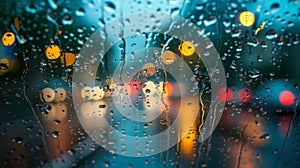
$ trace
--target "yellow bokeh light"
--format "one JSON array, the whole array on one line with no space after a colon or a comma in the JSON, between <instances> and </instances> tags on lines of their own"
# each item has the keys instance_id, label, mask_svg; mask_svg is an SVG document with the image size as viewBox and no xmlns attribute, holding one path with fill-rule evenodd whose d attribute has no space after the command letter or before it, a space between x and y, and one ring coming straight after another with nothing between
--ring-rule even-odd
<instances>
[{"instance_id":1,"label":"yellow bokeh light","mask_svg":"<svg viewBox=\"0 0 300 168\"><path fill-rule=\"evenodd\" d=\"M58 102L60 103L55 104L55 110L56 108L55 115L55 119L57 119L61 121L66 118L67 114L67 109L68 111L66 104L62 102Z\"/></svg>"},{"instance_id":2,"label":"yellow bokeh light","mask_svg":"<svg viewBox=\"0 0 300 168\"><path fill-rule=\"evenodd\" d=\"M56 45L49 45L45 51L45 53L46 57L50 60L53 60L59 58L61 54L61 52L60 48Z\"/></svg>"},{"instance_id":3,"label":"yellow bokeh light","mask_svg":"<svg viewBox=\"0 0 300 168\"><path fill-rule=\"evenodd\" d=\"M2 37L2 42L4 46L10 46L14 44L16 37L15 39L15 34L11 32L6 32Z\"/></svg>"},{"instance_id":4,"label":"yellow bokeh light","mask_svg":"<svg viewBox=\"0 0 300 168\"><path fill-rule=\"evenodd\" d=\"M40 98L42 102L49 103L54 101L55 97L55 91L53 89L49 88L44 88L41 92L40 94Z\"/></svg>"},{"instance_id":5,"label":"yellow bokeh light","mask_svg":"<svg viewBox=\"0 0 300 168\"><path fill-rule=\"evenodd\" d=\"M163 63L167 65L173 64L175 61L175 54L171 51L168 50L164 52L162 58Z\"/></svg>"},{"instance_id":6,"label":"yellow bokeh light","mask_svg":"<svg viewBox=\"0 0 300 168\"><path fill-rule=\"evenodd\" d=\"M179 45L178 49L181 53L181 54L185 56L189 56L193 55L195 51L195 47L193 43L189 41L185 41L180 45Z\"/></svg>"},{"instance_id":7,"label":"yellow bokeh light","mask_svg":"<svg viewBox=\"0 0 300 168\"><path fill-rule=\"evenodd\" d=\"M7 72L8 72L8 71L10 67L10 63L8 59L6 58L2 59L0 61L0 76L1 76Z\"/></svg>"},{"instance_id":8,"label":"yellow bokeh light","mask_svg":"<svg viewBox=\"0 0 300 168\"><path fill-rule=\"evenodd\" d=\"M94 87L91 89L91 94L92 100L98 101L98 100L102 99L105 95L105 91L100 87L96 87L98 86Z\"/></svg>"},{"instance_id":9,"label":"yellow bokeh light","mask_svg":"<svg viewBox=\"0 0 300 168\"><path fill-rule=\"evenodd\" d=\"M65 89L63 88L57 88L53 91L55 91L55 96L54 101L57 102L62 102L66 99L67 95L67 93Z\"/></svg>"},{"instance_id":10,"label":"yellow bokeh light","mask_svg":"<svg viewBox=\"0 0 300 168\"><path fill-rule=\"evenodd\" d=\"M161 94L163 90L163 85L162 83L156 84L156 83L152 81L148 81L144 83L143 82L143 86L142 90L145 95L150 95Z\"/></svg>"},{"instance_id":11,"label":"yellow bokeh light","mask_svg":"<svg viewBox=\"0 0 300 168\"><path fill-rule=\"evenodd\" d=\"M142 70L143 68L142 73L145 75L153 76L156 72L156 68L154 64L150 63L147 63L143 65Z\"/></svg>"},{"instance_id":12,"label":"yellow bokeh light","mask_svg":"<svg viewBox=\"0 0 300 168\"><path fill-rule=\"evenodd\" d=\"M74 64L76 60L76 58L75 54L71 53L65 53L65 58L66 66L70 66Z\"/></svg>"},{"instance_id":13,"label":"yellow bokeh light","mask_svg":"<svg viewBox=\"0 0 300 168\"><path fill-rule=\"evenodd\" d=\"M92 100L92 95L91 91L92 93L92 88L87 86L81 89L81 96L82 100Z\"/></svg>"},{"instance_id":14,"label":"yellow bokeh light","mask_svg":"<svg viewBox=\"0 0 300 168\"><path fill-rule=\"evenodd\" d=\"M241 13L239 18L240 20L240 22L243 26L248 27L252 26L253 25L255 21L255 17L253 13L248 11L245 11Z\"/></svg>"}]
</instances>

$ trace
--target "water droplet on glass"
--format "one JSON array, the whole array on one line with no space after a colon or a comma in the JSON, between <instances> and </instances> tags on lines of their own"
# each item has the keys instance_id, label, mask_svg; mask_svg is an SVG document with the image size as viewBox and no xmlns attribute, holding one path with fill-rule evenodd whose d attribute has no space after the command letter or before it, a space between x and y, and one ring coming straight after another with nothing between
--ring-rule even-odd
<instances>
[{"instance_id":1,"label":"water droplet on glass","mask_svg":"<svg viewBox=\"0 0 300 168\"><path fill-rule=\"evenodd\" d=\"M216 23L217 23L217 18L214 16L210 16L209 18L204 20L205 27L206 26L210 26Z\"/></svg>"},{"instance_id":2,"label":"water droplet on glass","mask_svg":"<svg viewBox=\"0 0 300 168\"><path fill-rule=\"evenodd\" d=\"M25 7L25 11L29 13L34 14L38 11L37 10L36 6L35 6L31 4L30 4Z\"/></svg>"},{"instance_id":3,"label":"water droplet on glass","mask_svg":"<svg viewBox=\"0 0 300 168\"><path fill-rule=\"evenodd\" d=\"M79 7L75 12L76 16L84 16L85 14L85 10L83 8Z\"/></svg>"},{"instance_id":4,"label":"water droplet on glass","mask_svg":"<svg viewBox=\"0 0 300 168\"><path fill-rule=\"evenodd\" d=\"M231 23L229 19L226 19L222 22L225 27L230 27Z\"/></svg>"},{"instance_id":5,"label":"water droplet on glass","mask_svg":"<svg viewBox=\"0 0 300 168\"><path fill-rule=\"evenodd\" d=\"M23 35L18 34L17 33L16 38L20 45L21 44L25 44L27 41Z\"/></svg>"},{"instance_id":6,"label":"water droplet on glass","mask_svg":"<svg viewBox=\"0 0 300 168\"><path fill-rule=\"evenodd\" d=\"M116 5L112 2L106 1L104 4L104 10L110 13L114 13L114 12L116 9Z\"/></svg>"},{"instance_id":7,"label":"water droplet on glass","mask_svg":"<svg viewBox=\"0 0 300 168\"><path fill-rule=\"evenodd\" d=\"M68 153L71 155L75 154L77 152L75 150L71 149L67 151L69 152Z\"/></svg>"},{"instance_id":8,"label":"water droplet on glass","mask_svg":"<svg viewBox=\"0 0 300 168\"><path fill-rule=\"evenodd\" d=\"M62 24L65 25L71 25L73 22L73 20L70 16L66 15L65 15L62 20Z\"/></svg>"},{"instance_id":9,"label":"water droplet on glass","mask_svg":"<svg viewBox=\"0 0 300 168\"><path fill-rule=\"evenodd\" d=\"M261 136L260 137L261 140L266 140L270 139L271 135L269 134L265 134Z\"/></svg>"},{"instance_id":10,"label":"water droplet on glass","mask_svg":"<svg viewBox=\"0 0 300 168\"><path fill-rule=\"evenodd\" d=\"M290 21L287 23L288 27L293 27L294 26L294 22Z\"/></svg>"},{"instance_id":11,"label":"water droplet on glass","mask_svg":"<svg viewBox=\"0 0 300 168\"><path fill-rule=\"evenodd\" d=\"M242 32L242 30L238 29L236 30L234 30L232 34L232 36L233 38L237 38L241 36Z\"/></svg>"},{"instance_id":12,"label":"water droplet on glass","mask_svg":"<svg viewBox=\"0 0 300 168\"><path fill-rule=\"evenodd\" d=\"M272 29L273 30L269 30L266 34L265 37L270 40L274 39L278 37L278 35L276 31Z\"/></svg>"},{"instance_id":13,"label":"water droplet on glass","mask_svg":"<svg viewBox=\"0 0 300 168\"><path fill-rule=\"evenodd\" d=\"M255 78L256 78L260 76L260 71L259 71L256 69L252 69L248 71L249 73L249 77L254 79Z\"/></svg>"},{"instance_id":14,"label":"water droplet on glass","mask_svg":"<svg viewBox=\"0 0 300 168\"><path fill-rule=\"evenodd\" d=\"M168 3L171 5L176 5L180 3L182 1L180 0L168 0Z\"/></svg>"},{"instance_id":15,"label":"water droplet on glass","mask_svg":"<svg viewBox=\"0 0 300 168\"><path fill-rule=\"evenodd\" d=\"M24 139L20 137L15 137L11 139L11 141L18 144L22 144L24 141Z\"/></svg>"},{"instance_id":16,"label":"water droplet on glass","mask_svg":"<svg viewBox=\"0 0 300 168\"><path fill-rule=\"evenodd\" d=\"M262 55L258 55L257 58L258 63L259 62L263 62L263 56Z\"/></svg>"},{"instance_id":17,"label":"water droplet on glass","mask_svg":"<svg viewBox=\"0 0 300 168\"><path fill-rule=\"evenodd\" d=\"M278 149L275 149L271 152L275 155L278 153Z\"/></svg>"},{"instance_id":18,"label":"water droplet on glass","mask_svg":"<svg viewBox=\"0 0 300 168\"><path fill-rule=\"evenodd\" d=\"M60 133L61 132L55 131L54 132L53 130L52 135L54 138L58 138L58 137Z\"/></svg>"},{"instance_id":19,"label":"water droplet on glass","mask_svg":"<svg viewBox=\"0 0 300 168\"><path fill-rule=\"evenodd\" d=\"M247 45L254 47L257 47L259 45L259 41L256 39L250 39L247 41Z\"/></svg>"},{"instance_id":20,"label":"water droplet on glass","mask_svg":"<svg viewBox=\"0 0 300 168\"><path fill-rule=\"evenodd\" d=\"M261 44L261 47L265 49L268 47L266 42L264 40Z\"/></svg>"},{"instance_id":21,"label":"water droplet on glass","mask_svg":"<svg viewBox=\"0 0 300 168\"><path fill-rule=\"evenodd\" d=\"M50 6L53 10L56 10L58 6L57 5L54 0L48 0L48 2Z\"/></svg>"},{"instance_id":22,"label":"water droplet on glass","mask_svg":"<svg viewBox=\"0 0 300 168\"><path fill-rule=\"evenodd\" d=\"M271 5L270 9L272 14L274 14L278 12L279 11L279 7L280 7L278 3L275 3Z\"/></svg>"}]
</instances>

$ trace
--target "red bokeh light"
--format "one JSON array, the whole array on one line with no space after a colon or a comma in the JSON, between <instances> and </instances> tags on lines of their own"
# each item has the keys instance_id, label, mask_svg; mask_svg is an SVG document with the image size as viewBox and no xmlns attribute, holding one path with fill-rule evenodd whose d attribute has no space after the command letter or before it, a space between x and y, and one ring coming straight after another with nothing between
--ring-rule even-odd
<instances>
[{"instance_id":1,"label":"red bokeh light","mask_svg":"<svg viewBox=\"0 0 300 168\"><path fill-rule=\"evenodd\" d=\"M285 106L289 106L293 104L294 104L295 99L295 95L290 91L284 90L286 91L282 91L279 96L279 100L281 104Z\"/></svg>"},{"instance_id":2,"label":"red bokeh light","mask_svg":"<svg viewBox=\"0 0 300 168\"><path fill-rule=\"evenodd\" d=\"M238 94L238 98L240 102L245 103L246 103L252 100L253 95L251 89L247 88L242 88L244 89L239 90Z\"/></svg>"},{"instance_id":3,"label":"red bokeh light","mask_svg":"<svg viewBox=\"0 0 300 168\"><path fill-rule=\"evenodd\" d=\"M166 82L168 83L165 83L165 89L164 87L166 94L166 96L169 96L173 94L173 87L171 83L170 82Z\"/></svg>"},{"instance_id":4,"label":"red bokeh light","mask_svg":"<svg viewBox=\"0 0 300 168\"><path fill-rule=\"evenodd\" d=\"M217 92L218 100L223 102L227 102L232 100L233 96L233 92L230 88L224 87L220 88Z\"/></svg>"},{"instance_id":5,"label":"red bokeh light","mask_svg":"<svg viewBox=\"0 0 300 168\"><path fill-rule=\"evenodd\" d=\"M140 83L135 81L131 81L129 84L129 90L130 94L138 94L140 92L141 88L141 84Z\"/></svg>"}]
</instances>

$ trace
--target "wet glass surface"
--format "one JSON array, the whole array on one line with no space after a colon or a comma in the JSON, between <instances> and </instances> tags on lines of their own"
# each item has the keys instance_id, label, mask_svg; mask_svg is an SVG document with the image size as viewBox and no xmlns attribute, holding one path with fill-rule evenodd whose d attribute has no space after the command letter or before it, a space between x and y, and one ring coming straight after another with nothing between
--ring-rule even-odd
<instances>
[{"instance_id":1,"label":"wet glass surface","mask_svg":"<svg viewBox=\"0 0 300 168\"><path fill-rule=\"evenodd\" d=\"M300 60L299 55L300 5L298 0L281 1L277 0L243 1L211 0L167 0L163 1L119 0L12 0L0 2L1 37L0 52L0 119L1 167L246 167L299 167L300 136L299 104Z\"/></svg>"}]
</instances>

